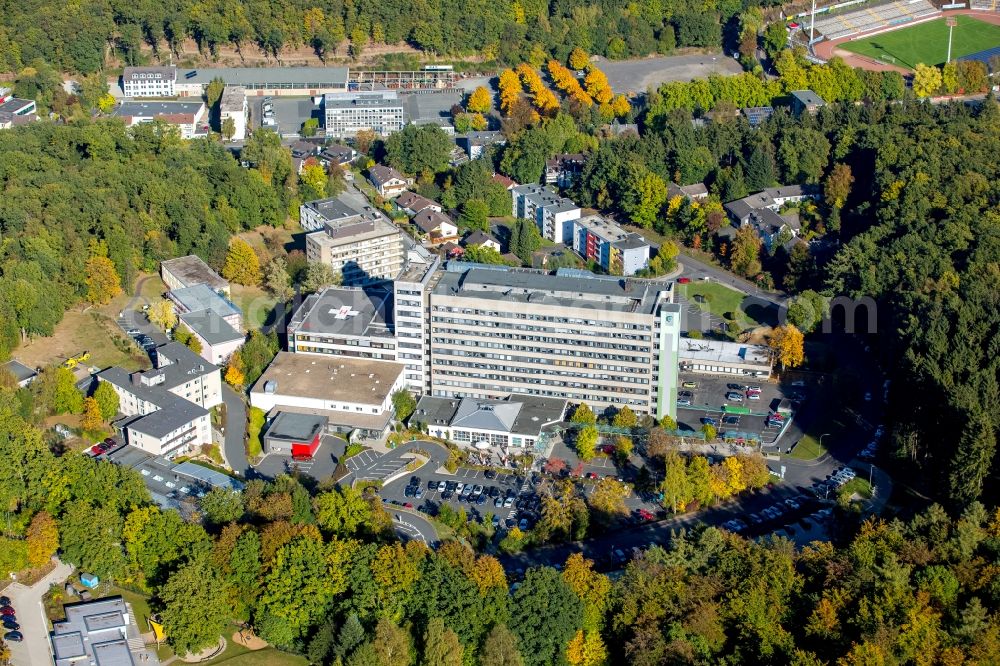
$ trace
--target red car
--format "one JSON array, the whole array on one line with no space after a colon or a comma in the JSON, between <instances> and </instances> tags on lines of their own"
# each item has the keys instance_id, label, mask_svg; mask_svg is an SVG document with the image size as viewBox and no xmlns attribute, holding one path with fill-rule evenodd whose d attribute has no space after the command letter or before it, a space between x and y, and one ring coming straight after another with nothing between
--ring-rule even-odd
<instances>
[{"instance_id":1,"label":"red car","mask_svg":"<svg viewBox=\"0 0 1000 666\"><path fill-rule=\"evenodd\" d=\"M651 521L655 518L654 514L649 511L645 509L641 509L637 512L641 520L647 521Z\"/></svg>"},{"instance_id":2,"label":"red car","mask_svg":"<svg viewBox=\"0 0 1000 666\"><path fill-rule=\"evenodd\" d=\"M96 456L104 453L104 449L98 444L90 447L89 451L92 455Z\"/></svg>"},{"instance_id":3,"label":"red car","mask_svg":"<svg viewBox=\"0 0 1000 666\"><path fill-rule=\"evenodd\" d=\"M413 508L413 504L409 502L408 502L403 505L405 507L403 508L411 509Z\"/></svg>"},{"instance_id":4,"label":"red car","mask_svg":"<svg viewBox=\"0 0 1000 666\"><path fill-rule=\"evenodd\" d=\"M5 616L14 616L15 612L14 608L7 606L9 607L0 608L0 615Z\"/></svg>"},{"instance_id":5,"label":"red car","mask_svg":"<svg viewBox=\"0 0 1000 666\"><path fill-rule=\"evenodd\" d=\"M691 282L691 279L687 277L681 277L677 279L677 283L682 284L687 284Z\"/></svg>"}]
</instances>

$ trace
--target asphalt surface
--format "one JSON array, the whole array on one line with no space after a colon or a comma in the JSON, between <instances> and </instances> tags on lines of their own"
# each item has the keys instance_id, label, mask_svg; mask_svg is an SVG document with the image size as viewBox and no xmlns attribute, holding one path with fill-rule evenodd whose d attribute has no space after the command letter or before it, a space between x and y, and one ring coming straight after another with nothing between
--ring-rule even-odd
<instances>
[{"instance_id":1,"label":"asphalt surface","mask_svg":"<svg viewBox=\"0 0 1000 666\"><path fill-rule=\"evenodd\" d=\"M242 478L246 478L250 468L245 445L247 418L247 409L243 398L239 395L227 384L223 382L222 391L222 396L226 409L226 424L224 429L223 456L230 468Z\"/></svg>"},{"instance_id":2,"label":"asphalt surface","mask_svg":"<svg viewBox=\"0 0 1000 666\"><path fill-rule=\"evenodd\" d=\"M293 461L290 455L269 453L253 469L252 475L268 479L272 479L284 473L290 473L294 471L308 475L317 480L322 481L332 477L336 469L338 462L343 456L347 447L347 442L341 438L331 435L324 435L321 440L320 445L311 461Z\"/></svg>"},{"instance_id":3,"label":"asphalt surface","mask_svg":"<svg viewBox=\"0 0 1000 666\"><path fill-rule=\"evenodd\" d=\"M31 587L16 583L11 584L3 591L4 595L10 597L23 638L23 642L6 642L11 651L11 663L15 666L35 666L52 663L47 622L41 602L44 595L49 590L51 585L62 585L72 573L73 566L58 561L55 569Z\"/></svg>"},{"instance_id":4,"label":"asphalt surface","mask_svg":"<svg viewBox=\"0 0 1000 666\"><path fill-rule=\"evenodd\" d=\"M439 544L438 534L432 523L417 512L406 510L399 507L386 504L385 508L393 518L393 528L402 541L419 541L435 549Z\"/></svg>"},{"instance_id":5,"label":"asphalt surface","mask_svg":"<svg viewBox=\"0 0 1000 666\"><path fill-rule=\"evenodd\" d=\"M611 85L615 92L631 92L643 95L650 86L654 88L665 82L678 81L688 81L698 78L707 78L710 74L731 75L742 73L742 68L736 60L722 53L654 57L621 61L612 61L599 57L595 59L597 66L606 74Z\"/></svg>"}]
</instances>

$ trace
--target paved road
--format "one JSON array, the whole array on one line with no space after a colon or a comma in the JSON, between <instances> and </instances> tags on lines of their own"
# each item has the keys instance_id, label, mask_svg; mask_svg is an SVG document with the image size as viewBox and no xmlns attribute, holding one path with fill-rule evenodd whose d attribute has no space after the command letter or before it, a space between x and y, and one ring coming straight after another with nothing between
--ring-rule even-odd
<instances>
[{"instance_id":1,"label":"paved road","mask_svg":"<svg viewBox=\"0 0 1000 666\"><path fill-rule=\"evenodd\" d=\"M72 566L58 561L56 568L30 588L17 583L8 586L4 592L11 599L24 640L20 643L9 642L14 666L35 666L52 663L48 638L49 632L41 601L43 596L53 584L62 585L74 570Z\"/></svg>"},{"instance_id":2,"label":"paved road","mask_svg":"<svg viewBox=\"0 0 1000 666\"><path fill-rule=\"evenodd\" d=\"M247 416L246 406L242 398L228 385L223 383L222 392L223 401L226 407L226 422L224 436L223 456L227 463L238 475L245 478L250 468L244 443L246 434Z\"/></svg>"},{"instance_id":3,"label":"paved road","mask_svg":"<svg viewBox=\"0 0 1000 666\"><path fill-rule=\"evenodd\" d=\"M403 541L418 540L431 547L439 546L438 534L431 522L416 512L403 509L397 506L386 504L385 508L393 518L393 528Z\"/></svg>"},{"instance_id":4,"label":"paved road","mask_svg":"<svg viewBox=\"0 0 1000 666\"><path fill-rule=\"evenodd\" d=\"M375 455L375 452L364 452L358 456L351 458L345 463L351 472L340 483L348 485L357 480L384 480L401 469L413 455L413 451L417 449L427 452L431 458L423 468L432 471L441 467L447 462L449 455L448 449L442 445L434 442L418 440L405 443L382 455Z\"/></svg>"},{"instance_id":5,"label":"paved road","mask_svg":"<svg viewBox=\"0 0 1000 666\"><path fill-rule=\"evenodd\" d=\"M688 255L682 255L677 259L683 267L681 276L690 278L692 280L698 280L708 277L713 281L730 286L744 292L753 297L762 301L766 304L777 306L784 306L789 297L781 292L764 290L754 283L737 276L722 268Z\"/></svg>"}]
</instances>

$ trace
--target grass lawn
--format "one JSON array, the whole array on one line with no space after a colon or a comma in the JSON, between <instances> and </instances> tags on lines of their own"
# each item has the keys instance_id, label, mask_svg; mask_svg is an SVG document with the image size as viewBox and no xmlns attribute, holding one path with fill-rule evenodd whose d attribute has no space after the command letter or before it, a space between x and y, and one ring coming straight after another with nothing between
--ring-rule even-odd
<instances>
[{"instance_id":1,"label":"grass lawn","mask_svg":"<svg viewBox=\"0 0 1000 666\"><path fill-rule=\"evenodd\" d=\"M304 666L309 662L303 657L282 652L271 647L256 651L250 651L228 639L227 649L220 655L214 659L203 663L207 666L222 664L229 666Z\"/></svg>"},{"instance_id":2,"label":"grass lawn","mask_svg":"<svg viewBox=\"0 0 1000 666\"><path fill-rule=\"evenodd\" d=\"M714 282L698 281L678 286L681 295L690 303L720 318L724 318L725 313L732 313L736 315L735 321L743 328L748 328L760 323L749 317L741 308L741 304L746 297L744 293ZM699 302L699 297L705 300Z\"/></svg>"},{"instance_id":3,"label":"grass lawn","mask_svg":"<svg viewBox=\"0 0 1000 666\"><path fill-rule=\"evenodd\" d=\"M838 490L838 496L844 496L849 498L855 494L865 499L872 499L871 487L867 479L856 476Z\"/></svg>"},{"instance_id":4,"label":"grass lawn","mask_svg":"<svg viewBox=\"0 0 1000 666\"><path fill-rule=\"evenodd\" d=\"M248 330L261 327L267 321L278 300L260 288L231 284L232 300L243 312L244 328Z\"/></svg>"},{"instance_id":5,"label":"grass lawn","mask_svg":"<svg viewBox=\"0 0 1000 666\"><path fill-rule=\"evenodd\" d=\"M846 414L838 413L836 414L829 414L813 425L801 439L792 451L789 457L805 460L812 460L826 453L826 449L819 440L839 437L847 427Z\"/></svg>"},{"instance_id":6,"label":"grass lawn","mask_svg":"<svg viewBox=\"0 0 1000 666\"><path fill-rule=\"evenodd\" d=\"M914 69L917 63L940 65L946 60L948 45L948 28L944 19L940 19L855 41L846 42L840 45L844 49L873 59ZM1000 46L1000 26L993 25L969 16L956 16L958 23L954 29L952 45L952 59Z\"/></svg>"},{"instance_id":7,"label":"grass lawn","mask_svg":"<svg viewBox=\"0 0 1000 666\"><path fill-rule=\"evenodd\" d=\"M13 356L30 367L43 367L59 364L67 358L89 350L90 358L85 365L103 368L113 365L119 365L129 370L134 370L144 366L142 352L134 347L110 316L99 310L91 308L85 311L78 309L67 311L51 337L37 337L15 350ZM127 352L130 347L134 350Z\"/></svg>"}]
</instances>

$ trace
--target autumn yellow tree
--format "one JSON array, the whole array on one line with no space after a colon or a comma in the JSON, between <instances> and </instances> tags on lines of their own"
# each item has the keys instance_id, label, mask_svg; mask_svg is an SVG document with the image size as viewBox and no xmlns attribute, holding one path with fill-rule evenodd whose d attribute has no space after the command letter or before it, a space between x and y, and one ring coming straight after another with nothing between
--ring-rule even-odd
<instances>
[{"instance_id":1,"label":"autumn yellow tree","mask_svg":"<svg viewBox=\"0 0 1000 666\"><path fill-rule=\"evenodd\" d=\"M586 631L581 630L576 633L567 646L566 659L573 666L601 666L606 663L608 657L607 649L598 631Z\"/></svg>"},{"instance_id":2,"label":"autumn yellow tree","mask_svg":"<svg viewBox=\"0 0 1000 666\"><path fill-rule=\"evenodd\" d=\"M30 566L37 568L41 567L48 563L59 547L59 534L57 524L51 515L44 511L39 511L32 519L27 531L26 538L28 549L28 557Z\"/></svg>"},{"instance_id":3,"label":"autumn yellow tree","mask_svg":"<svg viewBox=\"0 0 1000 666\"><path fill-rule=\"evenodd\" d=\"M620 118L626 116L631 110L631 106L627 98L622 94L618 94L613 99L611 103L611 107L616 117Z\"/></svg>"},{"instance_id":4,"label":"autumn yellow tree","mask_svg":"<svg viewBox=\"0 0 1000 666\"><path fill-rule=\"evenodd\" d=\"M259 284L262 278L260 265L256 254L251 246L241 238L236 237L231 240L223 269L223 276L230 281L247 286L255 286Z\"/></svg>"},{"instance_id":5,"label":"autumn yellow tree","mask_svg":"<svg viewBox=\"0 0 1000 666\"><path fill-rule=\"evenodd\" d=\"M177 324L177 318L174 303L166 299L161 299L152 304L149 309L147 315L151 323L156 325L165 330L173 329Z\"/></svg>"},{"instance_id":6,"label":"autumn yellow tree","mask_svg":"<svg viewBox=\"0 0 1000 666\"><path fill-rule=\"evenodd\" d=\"M568 60L569 67L575 70L582 70L589 64L589 58L587 54L583 49L576 47L571 52L569 55Z\"/></svg>"},{"instance_id":7,"label":"autumn yellow tree","mask_svg":"<svg viewBox=\"0 0 1000 666\"><path fill-rule=\"evenodd\" d=\"M785 324L774 329L768 343L773 356L784 368L794 368L800 366L804 361L804 337L801 331L792 324Z\"/></svg>"},{"instance_id":8,"label":"autumn yellow tree","mask_svg":"<svg viewBox=\"0 0 1000 666\"><path fill-rule=\"evenodd\" d=\"M489 112L492 102L490 92L486 87L480 86L473 90L467 101L466 108L470 113L477 113L481 114Z\"/></svg>"},{"instance_id":9,"label":"autumn yellow tree","mask_svg":"<svg viewBox=\"0 0 1000 666\"><path fill-rule=\"evenodd\" d=\"M100 406L96 399L92 397L86 397L83 402L83 412L81 426L85 431L92 432L100 430L103 422L103 418L101 413Z\"/></svg>"},{"instance_id":10,"label":"autumn yellow tree","mask_svg":"<svg viewBox=\"0 0 1000 666\"><path fill-rule=\"evenodd\" d=\"M485 555L480 557L476 560L469 573L470 578L475 582L481 594L485 595L492 590L507 590L507 581L504 569L497 559L489 555Z\"/></svg>"},{"instance_id":11,"label":"autumn yellow tree","mask_svg":"<svg viewBox=\"0 0 1000 666\"><path fill-rule=\"evenodd\" d=\"M628 512L624 501L629 493L628 487L623 483L609 476L601 478L589 499L590 506L598 512L606 516L620 516Z\"/></svg>"},{"instance_id":12,"label":"autumn yellow tree","mask_svg":"<svg viewBox=\"0 0 1000 666\"><path fill-rule=\"evenodd\" d=\"M596 631L600 629L606 611L610 603L610 595L611 585L610 578L593 570L593 561L585 558L579 553L574 553L567 558L562 576L564 581L584 604L583 623L583 628L589 631Z\"/></svg>"},{"instance_id":13,"label":"autumn yellow tree","mask_svg":"<svg viewBox=\"0 0 1000 666\"><path fill-rule=\"evenodd\" d=\"M112 261L104 256L92 256L86 263L85 267L87 291L86 298L91 303L99 305L105 305L122 293L120 278Z\"/></svg>"},{"instance_id":14,"label":"autumn yellow tree","mask_svg":"<svg viewBox=\"0 0 1000 666\"><path fill-rule=\"evenodd\" d=\"M500 103L501 109L505 114L508 113L520 97L523 89L518 73L511 69L505 69L500 73L498 86L500 94Z\"/></svg>"},{"instance_id":15,"label":"autumn yellow tree","mask_svg":"<svg viewBox=\"0 0 1000 666\"><path fill-rule=\"evenodd\" d=\"M612 99L613 93L606 75L600 70L593 66L587 74L584 81L587 93L599 104L608 104Z\"/></svg>"},{"instance_id":16,"label":"autumn yellow tree","mask_svg":"<svg viewBox=\"0 0 1000 666\"><path fill-rule=\"evenodd\" d=\"M940 69L933 65L926 65L919 62L915 67L912 86L915 94L919 97L929 97L938 94L943 84L943 77Z\"/></svg>"},{"instance_id":17,"label":"autumn yellow tree","mask_svg":"<svg viewBox=\"0 0 1000 666\"><path fill-rule=\"evenodd\" d=\"M245 376L239 362L233 363L233 357L236 357L237 352L231 358L229 363L227 366L225 376L225 380L230 386L237 387L242 387L245 381Z\"/></svg>"}]
</instances>

